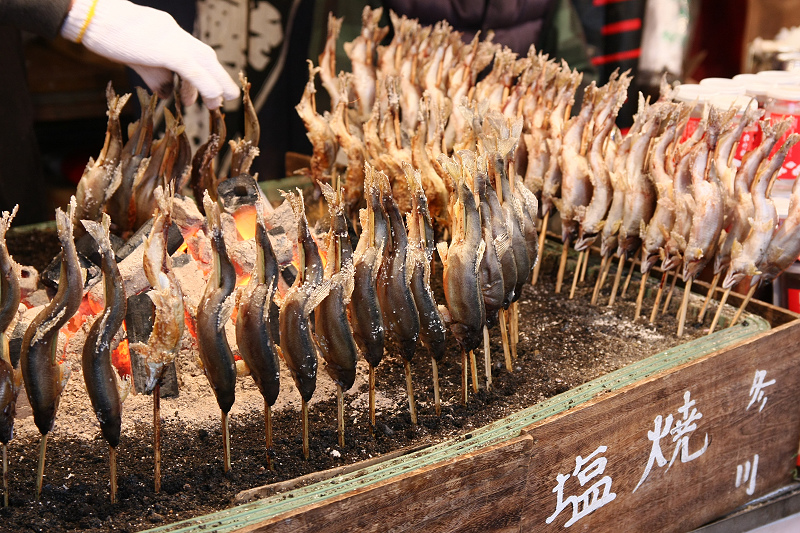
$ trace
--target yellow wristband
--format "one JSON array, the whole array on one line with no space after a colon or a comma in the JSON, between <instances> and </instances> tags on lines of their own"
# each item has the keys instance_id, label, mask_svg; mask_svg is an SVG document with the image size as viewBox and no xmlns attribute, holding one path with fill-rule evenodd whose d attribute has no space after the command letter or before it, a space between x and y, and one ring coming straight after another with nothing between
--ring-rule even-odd
<instances>
[{"instance_id":1,"label":"yellow wristband","mask_svg":"<svg viewBox=\"0 0 800 533\"><path fill-rule=\"evenodd\" d=\"M83 37L85 33L95 14L95 10L98 2L98 0L93 0L92 4L89 9L86 19L83 24L76 39L75 43L81 43Z\"/></svg>"}]
</instances>

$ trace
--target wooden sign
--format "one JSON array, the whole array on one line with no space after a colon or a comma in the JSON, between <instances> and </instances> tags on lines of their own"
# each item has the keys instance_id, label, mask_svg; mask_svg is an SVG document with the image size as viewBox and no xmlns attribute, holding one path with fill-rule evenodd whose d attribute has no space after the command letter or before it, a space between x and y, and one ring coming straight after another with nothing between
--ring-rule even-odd
<instances>
[{"instance_id":1,"label":"wooden sign","mask_svg":"<svg viewBox=\"0 0 800 533\"><path fill-rule=\"evenodd\" d=\"M520 531L685 531L696 528L755 498L775 490L790 481L800 434L800 363L786 354L800 354L800 339L793 327L774 330L769 343L749 341L718 356L713 355L594 401L523 430L534 439Z\"/></svg>"}]
</instances>

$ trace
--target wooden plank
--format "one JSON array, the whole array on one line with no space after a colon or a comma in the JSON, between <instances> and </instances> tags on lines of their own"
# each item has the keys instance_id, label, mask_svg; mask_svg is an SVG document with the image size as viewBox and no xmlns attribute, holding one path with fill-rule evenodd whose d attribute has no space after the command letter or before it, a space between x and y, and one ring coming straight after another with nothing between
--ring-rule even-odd
<instances>
[{"instance_id":1,"label":"wooden plank","mask_svg":"<svg viewBox=\"0 0 800 533\"><path fill-rule=\"evenodd\" d=\"M687 531L790 482L800 434L800 367L794 357L800 348L797 321L729 349L686 364L536 424L523 430L535 440L521 531L562 531L568 522L570 531ZM654 462L647 476L645 470L658 447L667 463ZM681 430L687 414L694 428L686 424L687 433ZM562 480L561 506L557 490Z\"/></svg>"},{"instance_id":2,"label":"wooden plank","mask_svg":"<svg viewBox=\"0 0 800 533\"><path fill-rule=\"evenodd\" d=\"M243 532L304 532L327 533L346 531L416 531L439 532L476 531L519 532L520 513L523 507L532 440L530 436L524 435L517 438L420 469L323 502L273 517L262 523L239 530Z\"/></svg>"}]
</instances>

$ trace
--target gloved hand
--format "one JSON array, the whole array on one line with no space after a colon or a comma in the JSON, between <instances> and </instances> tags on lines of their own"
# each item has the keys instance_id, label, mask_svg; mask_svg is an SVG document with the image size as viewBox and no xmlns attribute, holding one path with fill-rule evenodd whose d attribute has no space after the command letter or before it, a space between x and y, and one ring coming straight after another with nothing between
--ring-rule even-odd
<instances>
[{"instance_id":1,"label":"gloved hand","mask_svg":"<svg viewBox=\"0 0 800 533\"><path fill-rule=\"evenodd\" d=\"M75 0L61 29L61 35L74 42L79 42L94 53L129 66L139 74L151 89L162 97L168 96L173 88L173 72L181 76L181 99L185 105L194 103L198 90L209 109L217 109L223 101L238 98L239 88L220 64L213 49L195 38L181 28L170 15L162 11L134 4L126 0Z\"/></svg>"}]
</instances>

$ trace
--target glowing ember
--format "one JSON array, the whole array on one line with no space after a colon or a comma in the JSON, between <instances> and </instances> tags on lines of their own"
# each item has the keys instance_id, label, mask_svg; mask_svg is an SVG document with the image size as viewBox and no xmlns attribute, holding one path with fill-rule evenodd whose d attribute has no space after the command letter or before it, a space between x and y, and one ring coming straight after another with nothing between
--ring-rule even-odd
<instances>
[{"instance_id":1,"label":"glowing ember","mask_svg":"<svg viewBox=\"0 0 800 533\"><path fill-rule=\"evenodd\" d=\"M256 231L256 226L257 218L255 206L246 206L238 209L233 215L238 233L241 240L248 240L254 238Z\"/></svg>"},{"instance_id":2,"label":"glowing ember","mask_svg":"<svg viewBox=\"0 0 800 533\"><path fill-rule=\"evenodd\" d=\"M118 371L121 377L123 377L131 375L131 361L129 349L129 342L126 336L112 353L112 363ZM125 329L125 323L123 322L122 328Z\"/></svg>"}]
</instances>

